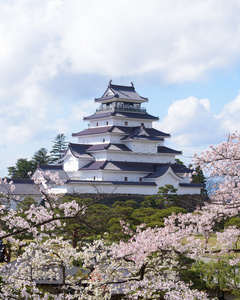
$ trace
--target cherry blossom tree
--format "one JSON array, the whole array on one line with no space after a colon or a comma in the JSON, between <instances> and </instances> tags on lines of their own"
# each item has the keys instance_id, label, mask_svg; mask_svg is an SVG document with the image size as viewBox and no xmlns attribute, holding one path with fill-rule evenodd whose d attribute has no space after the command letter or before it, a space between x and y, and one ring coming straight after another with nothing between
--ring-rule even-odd
<instances>
[{"instance_id":1,"label":"cherry blossom tree","mask_svg":"<svg viewBox=\"0 0 240 300\"><path fill-rule=\"evenodd\" d=\"M122 223L123 232L130 239L111 244L102 239L86 245L80 249L72 247L68 241L58 238L43 240L42 231L46 229L54 231L56 227L64 226L64 220L78 216L80 221L87 208L73 201L63 204L57 195L52 195L46 184L46 175L52 182L60 184L57 176L49 173L35 180L43 194L45 205L41 207L32 205L25 211L25 216L21 217L13 210L6 211L2 200L0 209L1 219L6 223L6 228L0 230L0 238L7 240L16 245L20 242L14 237L20 233L29 232L34 236L35 240L25 248L23 255L17 259L16 268L7 263L1 267L0 299L110 299L113 293L124 294L126 299L208 299L206 292L193 288L192 283L184 281L181 273L184 268L184 261L188 259L201 260L206 254L214 258L218 255L229 255L228 263L234 266L240 266L240 261L238 241L240 236L240 230L231 226L217 233L217 243L213 245L209 242L212 233L217 230L219 224L225 220L240 215L240 134L236 132L229 136L227 141L215 147L211 146L209 150L196 157L195 164L208 172L216 181L215 191L211 196L212 202L196 210L192 213L183 213L173 214L164 220L164 227L158 228L146 228L144 224L140 225L134 233L129 224ZM37 282L43 278L52 279L60 274L57 270L62 270L62 284L53 290L42 289ZM64 269L73 267L77 260L81 264L84 272L71 276L65 276ZM3 185L12 187L11 183L2 180ZM1 198L7 197L7 193Z\"/></svg>"}]
</instances>

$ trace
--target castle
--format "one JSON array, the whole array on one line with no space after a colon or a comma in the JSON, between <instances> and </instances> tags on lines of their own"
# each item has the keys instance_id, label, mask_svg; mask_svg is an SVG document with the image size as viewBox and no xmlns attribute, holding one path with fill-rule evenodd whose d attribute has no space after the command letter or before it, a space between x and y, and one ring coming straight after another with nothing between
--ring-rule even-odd
<instances>
[{"instance_id":1,"label":"castle","mask_svg":"<svg viewBox=\"0 0 240 300\"><path fill-rule=\"evenodd\" d=\"M176 163L175 160L176 155L181 155L182 152L169 148L164 145L166 139L170 139L170 134L157 130L152 127L152 123L159 118L148 113L141 105L149 100L141 96L137 93L133 84L129 86L115 85L110 81L108 86L102 97L94 99L96 103L99 103L99 107L93 115L84 118L84 121L89 121L89 128L71 135L78 140L76 143L69 143L68 148L62 159L63 161L62 165L40 165L33 176L38 176L39 170L43 171L58 172L60 179L64 181L64 185L60 187L51 187L54 193L103 193L138 194L149 195L158 193L159 187L169 184L173 185L178 190L177 194L199 194L202 188L202 184L191 183L186 173L191 173L190 169Z\"/></svg>"}]
</instances>

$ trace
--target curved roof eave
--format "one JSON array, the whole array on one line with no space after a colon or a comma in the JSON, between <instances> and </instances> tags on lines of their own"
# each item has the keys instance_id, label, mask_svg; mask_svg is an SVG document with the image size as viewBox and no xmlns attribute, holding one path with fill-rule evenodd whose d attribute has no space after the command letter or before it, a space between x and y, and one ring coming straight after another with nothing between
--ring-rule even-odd
<instances>
[{"instance_id":1,"label":"curved roof eave","mask_svg":"<svg viewBox=\"0 0 240 300\"><path fill-rule=\"evenodd\" d=\"M154 178L156 179L161 178L165 176L166 176L166 175L169 171L170 169L170 174L176 179L179 181L180 180L184 178L175 173L171 167L171 165L169 165L168 168L166 168L165 172L161 174L158 176L148 176L148 178ZM155 173L151 174L154 175L154 174Z\"/></svg>"}]
</instances>

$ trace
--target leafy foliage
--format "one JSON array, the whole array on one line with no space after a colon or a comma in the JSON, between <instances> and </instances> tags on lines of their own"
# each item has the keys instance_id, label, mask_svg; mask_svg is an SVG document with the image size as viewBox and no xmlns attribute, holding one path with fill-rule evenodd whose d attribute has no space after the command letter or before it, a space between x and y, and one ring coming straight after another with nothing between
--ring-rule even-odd
<instances>
[{"instance_id":1,"label":"leafy foliage","mask_svg":"<svg viewBox=\"0 0 240 300\"><path fill-rule=\"evenodd\" d=\"M15 264L1 265L0 299L52 299L56 300L95 299L110 299L115 292L121 290L126 299L171 299L208 300L208 295L202 290L206 287L228 290L239 298L239 283L240 251L239 247L240 229L234 226L225 226L221 231L219 225L240 215L240 134L234 133L229 137L228 141L210 149L204 154L196 158L196 165L208 170L213 178L221 176L222 180L211 197L212 202L206 204L193 212L186 212L175 206L174 190L165 186L155 198L151 197L141 207L131 201L127 203L117 203L111 207L82 199L63 199L59 196L52 195L45 178L49 177L52 182L58 182L57 174L44 174L36 182L43 194L45 206L30 205L27 209L21 208L17 211L8 210L3 204L7 194L2 195L0 208L1 220L0 238L16 246L21 243L17 237L20 233L32 235L34 241L27 245ZM82 224L80 228L86 235L100 233L90 242L86 239L80 248L72 246L67 239L55 235L60 232L64 233L65 225L72 229L75 221ZM51 289L43 289L38 280L52 281L56 278L62 281ZM72 269L76 264L82 266L81 271L72 276L66 276L66 268ZM138 222L160 222L164 224L156 226L142 224L138 226ZM207 255L214 260L210 263L197 262ZM211 235L216 230L217 239L214 245L209 242ZM106 228L111 231L107 239L100 238ZM121 227L116 227L120 217ZM13 183L1 181L1 185ZM191 278L194 285L188 284ZM84 226L90 227L89 233ZM216 261L216 255L221 258ZM112 243L113 238L118 242Z\"/></svg>"}]
</instances>

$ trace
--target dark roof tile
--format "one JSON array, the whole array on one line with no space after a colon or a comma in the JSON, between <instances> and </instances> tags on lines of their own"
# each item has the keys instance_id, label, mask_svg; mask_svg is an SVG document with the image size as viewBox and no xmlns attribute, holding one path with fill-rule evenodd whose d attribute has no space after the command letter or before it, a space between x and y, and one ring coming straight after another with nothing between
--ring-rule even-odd
<instances>
[{"instance_id":1,"label":"dark roof tile","mask_svg":"<svg viewBox=\"0 0 240 300\"><path fill-rule=\"evenodd\" d=\"M15 188L13 192L11 192L8 188L10 187L7 185L0 185L0 193L3 192L5 193L6 192L13 195L40 195L42 194L38 189L37 185L35 185L34 180L30 179L8 179L8 182L12 181Z\"/></svg>"},{"instance_id":2,"label":"dark roof tile","mask_svg":"<svg viewBox=\"0 0 240 300\"><path fill-rule=\"evenodd\" d=\"M102 169L104 165L107 162L103 161L95 161L93 162L92 162L81 168L81 170L97 170Z\"/></svg>"},{"instance_id":3,"label":"dark roof tile","mask_svg":"<svg viewBox=\"0 0 240 300\"><path fill-rule=\"evenodd\" d=\"M92 145L86 144L77 144L69 143L68 148L75 157L78 158L85 154L86 155L90 155L85 151Z\"/></svg>"},{"instance_id":4,"label":"dark roof tile","mask_svg":"<svg viewBox=\"0 0 240 300\"><path fill-rule=\"evenodd\" d=\"M131 151L126 145L122 144L118 144L108 143L109 144L103 143L105 144L95 144L90 146L87 150L87 152L95 151L108 150L112 150L127 151Z\"/></svg>"},{"instance_id":5,"label":"dark roof tile","mask_svg":"<svg viewBox=\"0 0 240 300\"><path fill-rule=\"evenodd\" d=\"M196 187L202 188L205 186L203 184L199 183L179 183L179 186L186 187L191 187L189 188Z\"/></svg>"},{"instance_id":6,"label":"dark roof tile","mask_svg":"<svg viewBox=\"0 0 240 300\"><path fill-rule=\"evenodd\" d=\"M136 92L134 87L133 84L131 86L115 85L111 83L111 80L110 82L107 89L101 98L96 98L95 101L98 102L105 100L107 100L113 98L119 98L129 100L135 100L143 102L147 102L149 100L146 98L142 97ZM112 95L110 95L106 92L111 91Z\"/></svg>"},{"instance_id":7,"label":"dark roof tile","mask_svg":"<svg viewBox=\"0 0 240 300\"><path fill-rule=\"evenodd\" d=\"M90 184L103 185L107 184L122 185L131 185L136 186L134 185L152 186L156 186L156 184L155 182L131 181L103 181L85 180L68 180L67 183L70 184L86 184L86 183Z\"/></svg>"},{"instance_id":8,"label":"dark roof tile","mask_svg":"<svg viewBox=\"0 0 240 300\"><path fill-rule=\"evenodd\" d=\"M38 167L39 170L42 171L47 172L45 171L50 171L51 174L58 173L59 179L64 181L69 179L68 175L67 174L63 169L62 165L41 165L41 163Z\"/></svg>"},{"instance_id":9,"label":"dark roof tile","mask_svg":"<svg viewBox=\"0 0 240 300\"><path fill-rule=\"evenodd\" d=\"M89 120L105 118L107 117L114 116L126 118L131 118L135 119L148 120L146 119L153 120L157 120L160 118L151 115L147 113L140 113L128 112L120 111L122 112L114 111L108 111L110 112L100 113L96 113L90 116L86 117L84 117L84 120Z\"/></svg>"},{"instance_id":10,"label":"dark roof tile","mask_svg":"<svg viewBox=\"0 0 240 300\"><path fill-rule=\"evenodd\" d=\"M164 146L158 146L158 153L171 154L182 154L182 151L178 151Z\"/></svg>"}]
</instances>

